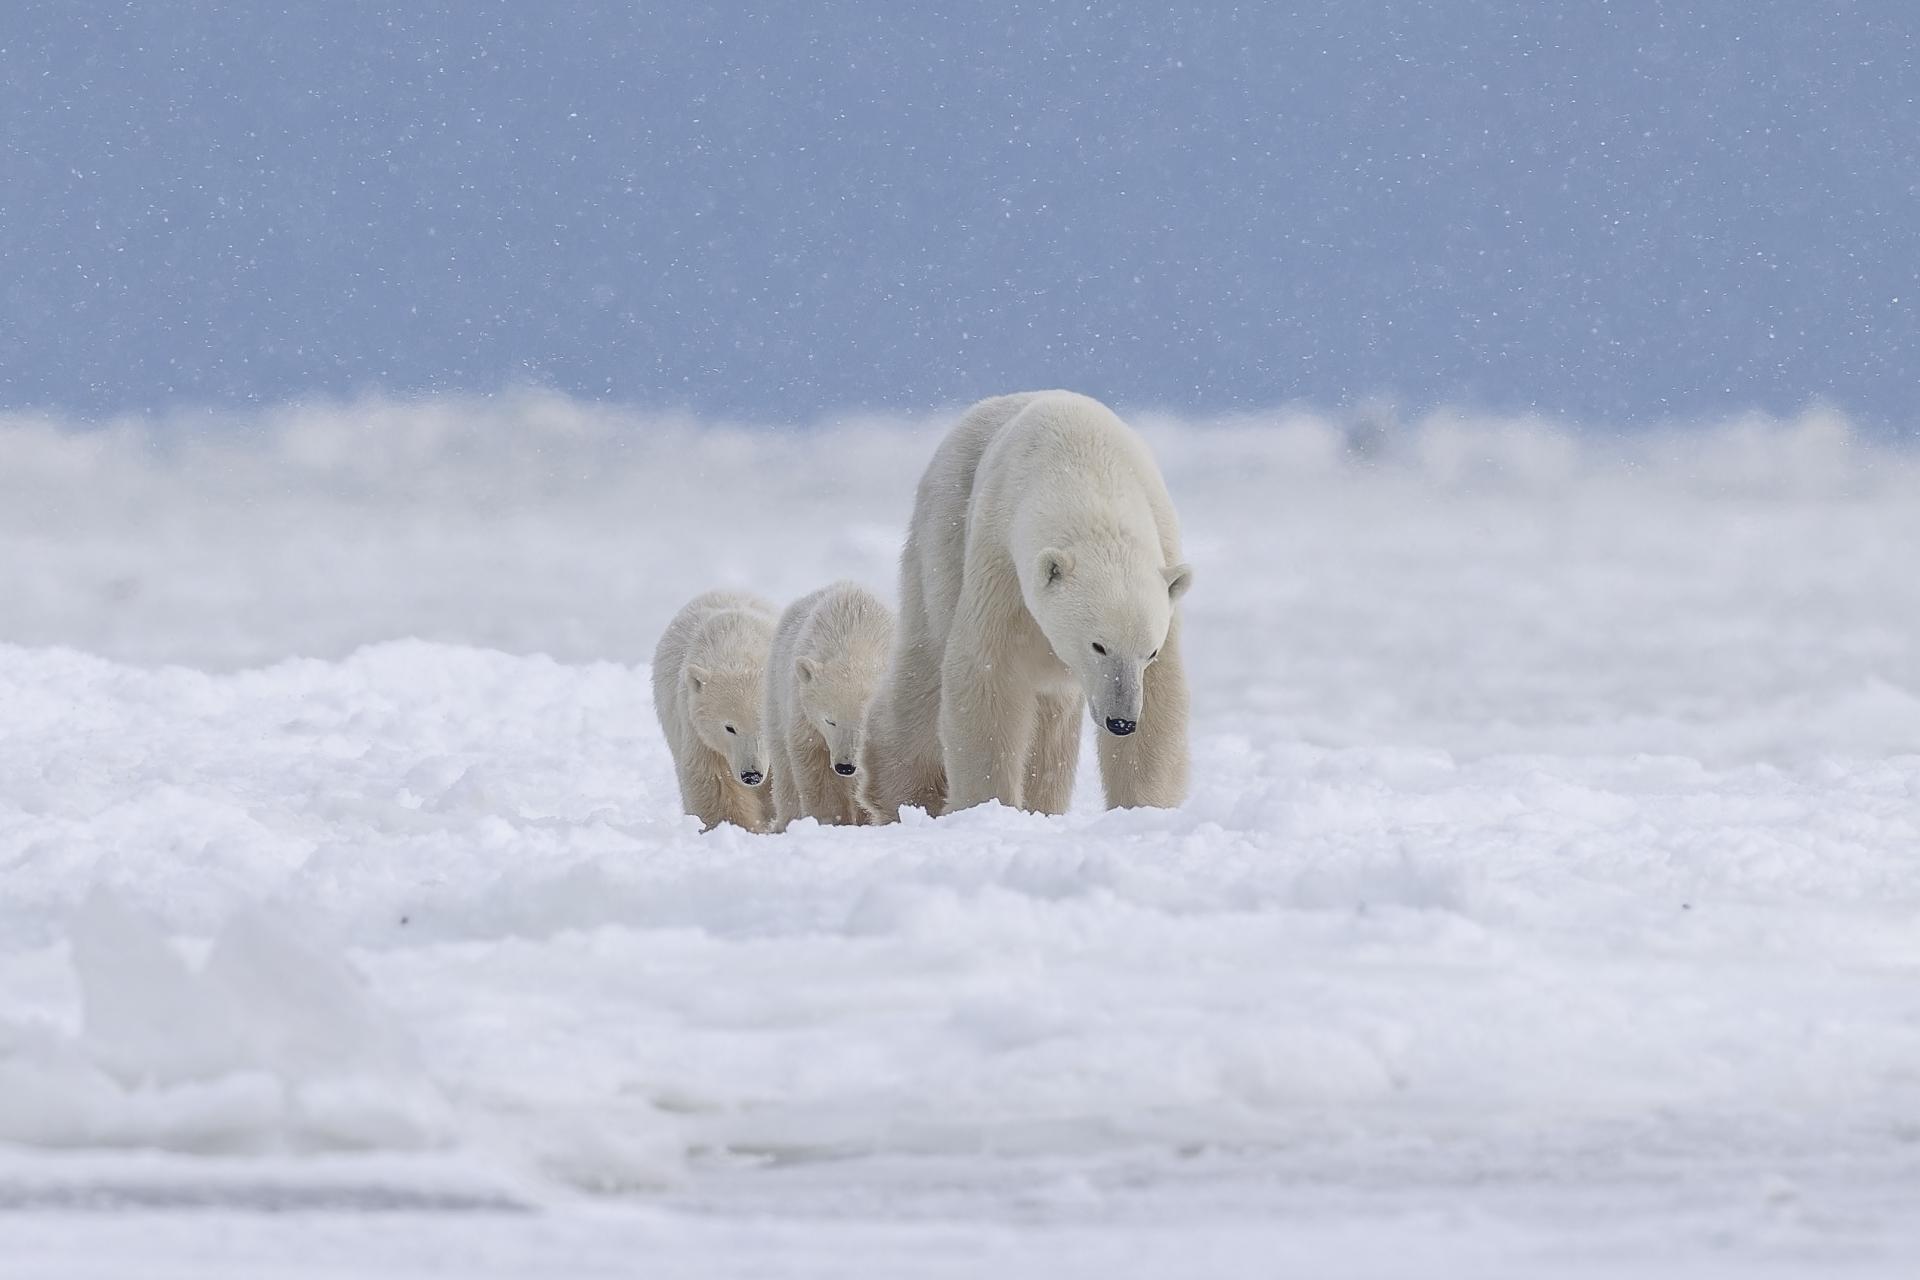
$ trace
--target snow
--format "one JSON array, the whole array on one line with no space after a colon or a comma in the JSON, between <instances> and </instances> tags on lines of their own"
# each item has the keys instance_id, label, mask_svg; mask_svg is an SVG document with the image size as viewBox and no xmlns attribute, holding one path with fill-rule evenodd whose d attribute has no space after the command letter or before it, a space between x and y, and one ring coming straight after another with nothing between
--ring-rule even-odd
<instances>
[{"instance_id":1,"label":"snow","mask_svg":"<svg viewBox=\"0 0 1920 1280\"><path fill-rule=\"evenodd\" d=\"M1443 415L1378 434L1305 411L1203 423L1141 413L1188 526L1196 781L1181 811L1103 813L1088 758L1073 814L1053 820L989 808L885 829L700 834L678 808L644 667L658 629L690 593L727 584L786 598L843 575L891 593L898 534L943 420L850 420L785 434L525 396L293 406L220 422L0 422L0 1252L36 1275L255 1275L298 1256L308 1274L615 1274L644 1256L667 1274L1124 1275L1910 1273L1920 1251L1920 574L1920 459L1822 413L1608 437L1540 422Z\"/></svg>"}]
</instances>

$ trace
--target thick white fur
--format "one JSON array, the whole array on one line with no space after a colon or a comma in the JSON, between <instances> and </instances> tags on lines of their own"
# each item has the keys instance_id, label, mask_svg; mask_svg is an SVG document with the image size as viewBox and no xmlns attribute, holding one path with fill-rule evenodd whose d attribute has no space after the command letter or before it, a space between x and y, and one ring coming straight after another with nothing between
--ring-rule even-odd
<instances>
[{"instance_id":1,"label":"thick white fur","mask_svg":"<svg viewBox=\"0 0 1920 1280\"><path fill-rule=\"evenodd\" d=\"M863 825L867 817L855 800L856 776L839 775L835 767L858 769L867 707L885 670L894 627L891 612L871 593L853 583L839 582L811 593L788 607L778 622L769 663L764 727L772 749L774 829L782 832L795 819L809 816L825 824Z\"/></svg>"},{"instance_id":2,"label":"thick white fur","mask_svg":"<svg viewBox=\"0 0 1920 1280\"><path fill-rule=\"evenodd\" d=\"M765 673L775 625L773 606L752 595L714 590L694 598L673 618L657 645L652 672L655 707L674 759L684 810L700 819L705 830L726 822L756 831L765 830L769 822L768 751L761 724L765 697ZM749 785L742 778L758 774L758 783Z\"/></svg>"},{"instance_id":3,"label":"thick white fur","mask_svg":"<svg viewBox=\"0 0 1920 1280\"><path fill-rule=\"evenodd\" d=\"M1051 814L1065 811L1072 789L1083 707L1090 706L1097 727L1102 778L1108 807L1174 806L1184 800L1188 778L1188 696L1175 603L1192 578L1181 559L1178 521L1158 468L1143 441L1104 405L1078 394L1050 390L1002 397L976 404L948 434L922 478L901 563L900 613L889 670L871 709L861 770L861 803L878 821L895 821L903 805L946 813L990 800ZM1138 725L1126 737L1107 730L1108 721Z\"/></svg>"}]
</instances>

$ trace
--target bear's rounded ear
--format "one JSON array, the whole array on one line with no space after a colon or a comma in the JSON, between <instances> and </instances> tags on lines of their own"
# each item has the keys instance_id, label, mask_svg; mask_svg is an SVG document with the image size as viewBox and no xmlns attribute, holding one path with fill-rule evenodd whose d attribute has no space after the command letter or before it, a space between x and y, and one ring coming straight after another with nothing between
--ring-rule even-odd
<instances>
[{"instance_id":1,"label":"bear's rounded ear","mask_svg":"<svg viewBox=\"0 0 1920 1280\"><path fill-rule=\"evenodd\" d=\"M795 661L795 671L799 679L804 683L811 682L817 674L816 662L808 656L798 656Z\"/></svg>"},{"instance_id":2,"label":"bear's rounded ear","mask_svg":"<svg viewBox=\"0 0 1920 1280\"><path fill-rule=\"evenodd\" d=\"M684 670L687 680L694 692L698 692L703 688L710 678L710 673L707 668L697 665L690 665Z\"/></svg>"},{"instance_id":3,"label":"bear's rounded ear","mask_svg":"<svg viewBox=\"0 0 1920 1280\"><path fill-rule=\"evenodd\" d=\"M1192 579L1192 569L1190 565L1182 563L1163 570L1168 590L1170 600L1178 600L1190 587Z\"/></svg>"},{"instance_id":4,"label":"bear's rounded ear","mask_svg":"<svg viewBox=\"0 0 1920 1280\"><path fill-rule=\"evenodd\" d=\"M1071 553L1063 549L1050 547L1042 551L1037 558L1036 578L1044 586L1059 582L1072 572L1074 561Z\"/></svg>"}]
</instances>

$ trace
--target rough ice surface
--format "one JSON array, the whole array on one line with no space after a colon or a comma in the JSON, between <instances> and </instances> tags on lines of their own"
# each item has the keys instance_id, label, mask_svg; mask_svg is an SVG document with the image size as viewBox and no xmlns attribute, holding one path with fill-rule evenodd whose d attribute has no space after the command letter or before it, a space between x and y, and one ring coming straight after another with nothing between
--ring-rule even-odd
<instances>
[{"instance_id":1,"label":"rough ice surface","mask_svg":"<svg viewBox=\"0 0 1920 1280\"><path fill-rule=\"evenodd\" d=\"M1187 523L1194 794L1180 811L1103 813L1089 744L1073 813L1054 820L991 808L883 829L701 834L678 807L644 665L660 626L694 590L733 584L785 598L842 575L887 592L912 487L943 422L847 421L789 435L527 398L323 404L208 425L0 423L0 1253L43 1275L95 1275L136 1254L153 1274L259 1274L276 1257L361 1275L618 1272L639 1256L700 1274L1432 1274L1912 1272L1920 1253L1920 531L1920 458L1854 438L1838 417L1717 422L1639 439L1454 414L1380 428L1301 412L1225 422L1141 417Z\"/></svg>"}]
</instances>

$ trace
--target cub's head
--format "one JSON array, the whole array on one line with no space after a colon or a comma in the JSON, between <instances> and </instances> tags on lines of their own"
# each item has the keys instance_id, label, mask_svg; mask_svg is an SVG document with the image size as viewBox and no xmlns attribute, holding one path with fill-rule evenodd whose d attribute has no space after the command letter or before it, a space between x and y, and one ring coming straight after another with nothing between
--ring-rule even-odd
<instances>
[{"instance_id":1,"label":"cub's head","mask_svg":"<svg viewBox=\"0 0 1920 1280\"><path fill-rule=\"evenodd\" d=\"M1156 660L1170 628L1174 604L1190 585L1193 571L1186 563L1163 567L1156 550L1152 555L1131 542L1122 540L1044 549L1028 569L1027 603L1057 657L1076 674L1087 696L1090 714L1099 728L1122 737L1135 731L1141 718L1145 668Z\"/></svg>"},{"instance_id":2,"label":"cub's head","mask_svg":"<svg viewBox=\"0 0 1920 1280\"><path fill-rule=\"evenodd\" d=\"M768 774L768 754L761 730L764 671L762 667L711 667L690 663L683 672L689 710L695 734L706 747L724 756L734 777L749 787L759 787Z\"/></svg>"},{"instance_id":3,"label":"cub's head","mask_svg":"<svg viewBox=\"0 0 1920 1280\"><path fill-rule=\"evenodd\" d=\"M826 742L835 773L847 778L856 774L863 738L866 710L879 682L881 670L877 663L842 660L822 661L803 655L795 659L794 676L798 702L808 722Z\"/></svg>"}]
</instances>

